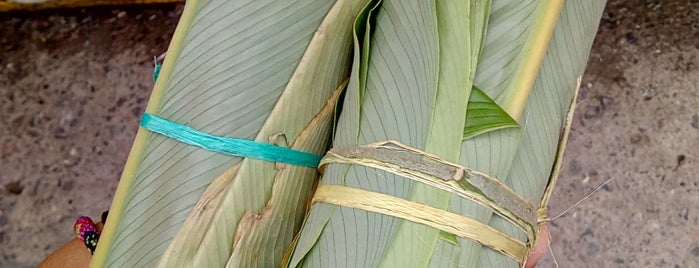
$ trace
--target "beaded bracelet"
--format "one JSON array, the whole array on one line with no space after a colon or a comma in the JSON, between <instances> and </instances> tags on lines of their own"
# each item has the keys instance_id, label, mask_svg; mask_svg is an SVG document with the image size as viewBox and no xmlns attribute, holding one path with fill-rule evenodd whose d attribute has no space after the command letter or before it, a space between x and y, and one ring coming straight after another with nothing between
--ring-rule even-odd
<instances>
[{"instance_id":1,"label":"beaded bracelet","mask_svg":"<svg viewBox=\"0 0 699 268\"><path fill-rule=\"evenodd\" d=\"M79 216L74 225L74 230L77 236L86 246L90 252L90 254L93 254L96 248L99 239L100 233L97 229L95 224L92 219L86 216ZM108 211L104 211L101 216L102 223L106 222Z\"/></svg>"}]
</instances>

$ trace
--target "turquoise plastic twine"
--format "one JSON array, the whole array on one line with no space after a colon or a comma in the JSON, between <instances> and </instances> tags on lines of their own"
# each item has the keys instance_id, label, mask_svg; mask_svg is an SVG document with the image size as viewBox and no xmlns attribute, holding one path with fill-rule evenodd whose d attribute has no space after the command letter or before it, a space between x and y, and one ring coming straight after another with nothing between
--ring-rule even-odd
<instances>
[{"instance_id":1,"label":"turquoise plastic twine","mask_svg":"<svg viewBox=\"0 0 699 268\"><path fill-rule=\"evenodd\" d=\"M274 145L245 139L227 137L211 135L197 130L185 125L176 123L144 112L141 122L141 127L174 139L187 144L200 147L207 150L228 155L242 157L250 158L299 166L317 168L322 157L317 155Z\"/></svg>"},{"instance_id":2,"label":"turquoise plastic twine","mask_svg":"<svg viewBox=\"0 0 699 268\"><path fill-rule=\"evenodd\" d=\"M154 65L153 76L153 80L154 82L158 80L157 79L159 75L160 71L162 67L162 64L159 63L156 56L154 56Z\"/></svg>"}]
</instances>

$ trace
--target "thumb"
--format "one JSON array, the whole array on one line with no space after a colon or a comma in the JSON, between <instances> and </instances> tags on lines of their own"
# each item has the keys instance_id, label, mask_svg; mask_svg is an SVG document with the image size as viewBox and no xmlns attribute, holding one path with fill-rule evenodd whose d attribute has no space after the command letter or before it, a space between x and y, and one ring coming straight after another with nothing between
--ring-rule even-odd
<instances>
[{"instance_id":1,"label":"thumb","mask_svg":"<svg viewBox=\"0 0 699 268\"><path fill-rule=\"evenodd\" d=\"M530 252L528 256L525 264L525 268L534 268L539 260L548 250L550 242L550 233L546 224L544 223L539 226L539 236L536 240L536 244L532 251Z\"/></svg>"}]
</instances>

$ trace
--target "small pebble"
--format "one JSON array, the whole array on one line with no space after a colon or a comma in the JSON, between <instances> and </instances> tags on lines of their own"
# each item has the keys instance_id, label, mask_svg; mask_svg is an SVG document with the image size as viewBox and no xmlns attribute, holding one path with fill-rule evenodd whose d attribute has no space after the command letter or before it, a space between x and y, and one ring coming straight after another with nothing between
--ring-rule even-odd
<instances>
[{"instance_id":1,"label":"small pebble","mask_svg":"<svg viewBox=\"0 0 699 268\"><path fill-rule=\"evenodd\" d=\"M627 32L625 36L626 41L628 44L635 45L637 43L637 39L633 34L632 32Z\"/></svg>"},{"instance_id":2,"label":"small pebble","mask_svg":"<svg viewBox=\"0 0 699 268\"><path fill-rule=\"evenodd\" d=\"M633 144L638 144L645 141L649 141L650 139L647 135L643 134L635 134L630 137L630 142Z\"/></svg>"},{"instance_id":3,"label":"small pebble","mask_svg":"<svg viewBox=\"0 0 699 268\"><path fill-rule=\"evenodd\" d=\"M679 167L683 165L686 159L686 156L682 154L681 154L677 156L677 167Z\"/></svg>"},{"instance_id":4,"label":"small pebble","mask_svg":"<svg viewBox=\"0 0 699 268\"><path fill-rule=\"evenodd\" d=\"M23 189L23 187L18 180L13 182L10 182L5 184L5 190L9 193L14 195L18 195L22 193Z\"/></svg>"},{"instance_id":5,"label":"small pebble","mask_svg":"<svg viewBox=\"0 0 699 268\"><path fill-rule=\"evenodd\" d=\"M643 89L642 94L643 100L647 101L651 100L654 94L654 90L649 88L645 88L647 89Z\"/></svg>"},{"instance_id":6,"label":"small pebble","mask_svg":"<svg viewBox=\"0 0 699 268\"><path fill-rule=\"evenodd\" d=\"M600 99L600 102L602 106L602 108L606 109L612 105L614 104L614 99L611 97L606 96L602 96Z\"/></svg>"},{"instance_id":7,"label":"small pebble","mask_svg":"<svg viewBox=\"0 0 699 268\"><path fill-rule=\"evenodd\" d=\"M584 114L584 118L587 119L591 119L599 117L601 110L601 108L602 107L594 105L596 106L589 106L586 110Z\"/></svg>"},{"instance_id":8,"label":"small pebble","mask_svg":"<svg viewBox=\"0 0 699 268\"><path fill-rule=\"evenodd\" d=\"M594 237L594 233L591 228L587 228L580 236L580 238L584 238L586 236L590 236Z\"/></svg>"}]
</instances>

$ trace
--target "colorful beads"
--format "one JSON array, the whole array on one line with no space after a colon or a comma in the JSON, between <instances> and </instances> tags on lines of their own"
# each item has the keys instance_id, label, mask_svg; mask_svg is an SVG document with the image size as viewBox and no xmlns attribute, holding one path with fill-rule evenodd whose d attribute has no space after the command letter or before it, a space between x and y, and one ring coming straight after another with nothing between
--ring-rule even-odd
<instances>
[{"instance_id":1,"label":"colorful beads","mask_svg":"<svg viewBox=\"0 0 699 268\"><path fill-rule=\"evenodd\" d=\"M80 216L76 221L74 227L75 232L78 238L86 245L92 255L96 249L97 243L99 239L99 233L94 222L93 222L91 218L84 216Z\"/></svg>"}]
</instances>

